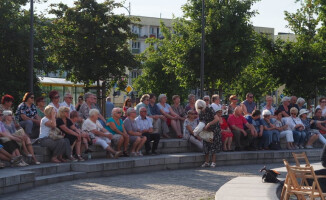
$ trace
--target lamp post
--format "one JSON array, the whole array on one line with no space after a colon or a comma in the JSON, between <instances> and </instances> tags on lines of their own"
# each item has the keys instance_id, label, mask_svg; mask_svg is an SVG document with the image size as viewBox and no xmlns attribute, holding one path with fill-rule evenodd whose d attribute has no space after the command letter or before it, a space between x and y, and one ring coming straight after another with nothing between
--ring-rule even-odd
<instances>
[{"instance_id":1,"label":"lamp post","mask_svg":"<svg viewBox=\"0 0 326 200\"><path fill-rule=\"evenodd\" d=\"M33 70L34 58L33 60L34 54L34 19L34 13L33 4L33 0L30 0L30 39L29 43L30 51L30 61L28 69L28 87L30 92L33 92Z\"/></svg>"},{"instance_id":2,"label":"lamp post","mask_svg":"<svg viewBox=\"0 0 326 200\"><path fill-rule=\"evenodd\" d=\"M200 97L203 98L204 94L204 64L205 46L205 0L202 0L202 22L201 20L202 30L201 47L201 57L200 74Z\"/></svg>"}]
</instances>

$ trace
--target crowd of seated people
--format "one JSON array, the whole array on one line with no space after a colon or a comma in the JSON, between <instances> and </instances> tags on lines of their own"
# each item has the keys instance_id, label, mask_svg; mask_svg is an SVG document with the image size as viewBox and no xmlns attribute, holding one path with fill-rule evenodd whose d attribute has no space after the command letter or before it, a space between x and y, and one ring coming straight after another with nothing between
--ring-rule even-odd
<instances>
[{"instance_id":1,"label":"crowd of seated people","mask_svg":"<svg viewBox=\"0 0 326 200\"><path fill-rule=\"evenodd\" d=\"M27 92L14 112L12 106L15 99L10 95L4 95L1 100L0 109L0 159L8 162L15 166L25 166L29 164L41 164L35 156L32 144L35 139L43 147L47 147L51 152L51 163L84 161L83 154L92 152L89 145L97 145L107 152L107 158L118 158L122 156L129 156L158 155L157 147L161 138L183 138L205 153L205 162L202 167L215 167L216 163L215 153L222 151L258 150L279 149L280 138L286 138L286 148L290 150L294 149L313 148L314 142L318 140L326 145L326 98L319 98L319 104L314 112L305 108L305 99L294 97L283 97L279 106L274 108L272 96L266 96L266 102L259 110L252 93L248 93L245 100L239 103L237 95L229 95L229 105L222 105L219 95L205 96L201 99L196 100L196 95L189 94L187 104L183 107L181 96L175 95L169 98L164 94L160 94L157 99L155 94L144 94L140 99L140 103L134 106L132 100L127 97L122 108L114 107L109 98L106 98L111 109L107 109L104 117L97 106L97 97L90 92L78 97L78 103L74 107L72 94L67 93L61 98L58 91L50 91L48 97L50 103L46 106L46 97L42 96L36 99L33 93ZM202 121L205 125L204 129L213 132L214 138L209 142L203 140L193 132L198 125ZM171 106L166 102L172 102ZM5 166L1 162L0 167Z\"/></svg>"}]
</instances>

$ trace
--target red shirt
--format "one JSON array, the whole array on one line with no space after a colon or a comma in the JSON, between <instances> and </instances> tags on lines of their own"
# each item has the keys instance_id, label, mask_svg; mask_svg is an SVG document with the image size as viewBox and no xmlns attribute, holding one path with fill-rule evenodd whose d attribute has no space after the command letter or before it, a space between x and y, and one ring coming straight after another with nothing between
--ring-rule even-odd
<instances>
[{"instance_id":1,"label":"red shirt","mask_svg":"<svg viewBox=\"0 0 326 200\"><path fill-rule=\"evenodd\" d=\"M244 124L247 124L248 123L246 119L241 115L236 117L233 113L232 115L230 115L228 119L228 123L231 129L232 129L232 125L234 125L239 128L244 129Z\"/></svg>"}]
</instances>

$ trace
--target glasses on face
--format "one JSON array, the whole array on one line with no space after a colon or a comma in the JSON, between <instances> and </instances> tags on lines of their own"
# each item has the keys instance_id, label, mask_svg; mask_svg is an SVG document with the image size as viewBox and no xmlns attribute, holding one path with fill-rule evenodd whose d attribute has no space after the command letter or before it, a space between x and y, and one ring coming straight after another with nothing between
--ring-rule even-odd
<instances>
[{"instance_id":1,"label":"glasses on face","mask_svg":"<svg viewBox=\"0 0 326 200\"><path fill-rule=\"evenodd\" d=\"M121 114L123 112L119 111L117 112L115 113L117 114Z\"/></svg>"},{"instance_id":2,"label":"glasses on face","mask_svg":"<svg viewBox=\"0 0 326 200\"><path fill-rule=\"evenodd\" d=\"M326 101L321 101L321 103L326 103Z\"/></svg>"},{"instance_id":3,"label":"glasses on face","mask_svg":"<svg viewBox=\"0 0 326 200\"><path fill-rule=\"evenodd\" d=\"M296 115L296 113L289 113L292 115Z\"/></svg>"},{"instance_id":4,"label":"glasses on face","mask_svg":"<svg viewBox=\"0 0 326 200\"><path fill-rule=\"evenodd\" d=\"M143 110L141 111L139 112L148 112Z\"/></svg>"},{"instance_id":5,"label":"glasses on face","mask_svg":"<svg viewBox=\"0 0 326 200\"><path fill-rule=\"evenodd\" d=\"M237 100L237 98L233 98L230 100Z\"/></svg>"},{"instance_id":6,"label":"glasses on face","mask_svg":"<svg viewBox=\"0 0 326 200\"><path fill-rule=\"evenodd\" d=\"M145 99L144 101L149 101L149 99Z\"/></svg>"},{"instance_id":7,"label":"glasses on face","mask_svg":"<svg viewBox=\"0 0 326 200\"><path fill-rule=\"evenodd\" d=\"M249 96L248 98L253 98L253 96Z\"/></svg>"},{"instance_id":8,"label":"glasses on face","mask_svg":"<svg viewBox=\"0 0 326 200\"><path fill-rule=\"evenodd\" d=\"M60 98L60 96L56 96L53 98L58 99Z\"/></svg>"},{"instance_id":9,"label":"glasses on face","mask_svg":"<svg viewBox=\"0 0 326 200\"><path fill-rule=\"evenodd\" d=\"M73 97L67 97L65 98L72 99L73 99Z\"/></svg>"},{"instance_id":10,"label":"glasses on face","mask_svg":"<svg viewBox=\"0 0 326 200\"><path fill-rule=\"evenodd\" d=\"M30 99L34 99L34 96L31 96Z\"/></svg>"},{"instance_id":11,"label":"glasses on face","mask_svg":"<svg viewBox=\"0 0 326 200\"><path fill-rule=\"evenodd\" d=\"M204 101L209 101L209 99L204 99Z\"/></svg>"}]
</instances>

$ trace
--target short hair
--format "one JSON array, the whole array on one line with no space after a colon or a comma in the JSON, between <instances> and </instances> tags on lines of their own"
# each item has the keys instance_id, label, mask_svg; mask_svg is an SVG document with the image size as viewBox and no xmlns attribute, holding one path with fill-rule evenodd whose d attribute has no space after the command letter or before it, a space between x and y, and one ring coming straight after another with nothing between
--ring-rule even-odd
<instances>
[{"instance_id":1,"label":"short hair","mask_svg":"<svg viewBox=\"0 0 326 200\"><path fill-rule=\"evenodd\" d=\"M178 95L173 95L172 98L173 101L178 98L180 99L180 96Z\"/></svg>"},{"instance_id":2,"label":"short hair","mask_svg":"<svg viewBox=\"0 0 326 200\"><path fill-rule=\"evenodd\" d=\"M234 98L238 98L237 97L236 95L232 95L229 97L229 101L230 101Z\"/></svg>"},{"instance_id":3,"label":"short hair","mask_svg":"<svg viewBox=\"0 0 326 200\"><path fill-rule=\"evenodd\" d=\"M325 97L321 97L319 100L319 103L321 103L321 101L326 99Z\"/></svg>"},{"instance_id":4,"label":"short hair","mask_svg":"<svg viewBox=\"0 0 326 200\"><path fill-rule=\"evenodd\" d=\"M151 99L157 96L153 93L150 93L149 96L150 96L149 99Z\"/></svg>"},{"instance_id":5,"label":"short hair","mask_svg":"<svg viewBox=\"0 0 326 200\"><path fill-rule=\"evenodd\" d=\"M120 107L116 107L114 108L113 108L111 113L112 115L118 110L122 111L121 110L121 108Z\"/></svg>"},{"instance_id":6,"label":"short hair","mask_svg":"<svg viewBox=\"0 0 326 200\"><path fill-rule=\"evenodd\" d=\"M131 115L130 114L130 113L135 112L137 111L135 109L130 107L130 108L127 109L127 116Z\"/></svg>"},{"instance_id":7,"label":"short hair","mask_svg":"<svg viewBox=\"0 0 326 200\"><path fill-rule=\"evenodd\" d=\"M198 99L195 104L195 108L197 112L197 113L201 113L202 110L206 109L206 102L200 99ZM202 109L199 109L200 108Z\"/></svg>"},{"instance_id":8,"label":"short hair","mask_svg":"<svg viewBox=\"0 0 326 200\"><path fill-rule=\"evenodd\" d=\"M65 98L69 95L73 96L72 95L70 92L66 92L64 95L64 99Z\"/></svg>"},{"instance_id":9,"label":"short hair","mask_svg":"<svg viewBox=\"0 0 326 200\"><path fill-rule=\"evenodd\" d=\"M298 109L296 107L292 107L290 110L290 114L291 112L295 112L298 113Z\"/></svg>"},{"instance_id":10,"label":"short hair","mask_svg":"<svg viewBox=\"0 0 326 200\"><path fill-rule=\"evenodd\" d=\"M165 94L160 94L158 98L159 103L160 102L162 98L167 97Z\"/></svg>"},{"instance_id":11,"label":"short hair","mask_svg":"<svg viewBox=\"0 0 326 200\"><path fill-rule=\"evenodd\" d=\"M71 110L67 107L63 106L59 108L57 115L58 118L63 118L65 116L65 112L69 111L68 112Z\"/></svg>"},{"instance_id":12,"label":"short hair","mask_svg":"<svg viewBox=\"0 0 326 200\"><path fill-rule=\"evenodd\" d=\"M111 97L108 96L106 99L106 101L111 101Z\"/></svg>"},{"instance_id":13,"label":"short hair","mask_svg":"<svg viewBox=\"0 0 326 200\"><path fill-rule=\"evenodd\" d=\"M210 101L210 96L209 95L205 95L203 98L203 99L208 98Z\"/></svg>"},{"instance_id":14,"label":"short hair","mask_svg":"<svg viewBox=\"0 0 326 200\"><path fill-rule=\"evenodd\" d=\"M193 98L197 97L193 94L189 94L188 96L188 100L192 98Z\"/></svg>"},{"instance_id":15,"label":"short hair","mask_svg":"<svg viewBox=\"0 0 326 200\"><path fill-rule=\"evenodd\" d=\"M89 117L91 117L97 114L98 116L100 114L98 110L96 109L90 109L89 113Z\"/></svg>"},{"instance_id":16,"label":"short hair","mask_svg":"<svg viewBox=\"0 0 326 200\"><path fill-rule=\"evenodd\" d=\"M219 100L219 95L218 94L214 94L213 96L212 94L212 100L213 102L217 100L218 98Z\"/></svg>"},{"instance_id":17,"label":"short hair","mask_svg":"<svg viewBox=\"0 0 326 200\"><path fill-rule=\"evenodd\" d=\"M265 100L266 98L266 100L271 98L272 99L274 98L271 96L266 96Z\"/></svg>"},{"instance_id":18,"label":"short hair","mask_svg":"<svg viewBox=\"0 0 326 200\"><path fill-rule=\"evenodd\" d=\"M290 97L286 96L284 97L283 97L281 101L282 103L286 101L290 101L292 99Z\"/></svg>"},{"instance_id":19,"label":"short hair","mask_svg":"<svg viewBox=\"0 0 326 200\"><path fill-rule=\"evenodd\" d=\"M36 98L35 103L36 101L36 105L39 105L37 104L45 99L45 98L41 96L41 97Z\"/></svg>"},{"instance_id":20,"label":"short hair","mask_svg":"<svg viewBox=\"0 0 326 200\"><path fill-rule=\"evenodd\" d=\"M305 100L303 98L299 97L297 100L296 104L306 103L305 102Z\"/></svg>"},{"instance_id":21,"label":"short hair","mask_svg":"<svg viewBox=\"0 0 326 200\"><path fill-rule=\"evenodd\" d=\"M276 116L280 113L282 113L282 110L279 110L279 109L275 111L274 114Z\"/></svg>"},{"instance_id":22,"label":"short hair","mask_svg":"<svg viewBox=\"0 0 326 200\"><path fill-rule=\"evenodd\" d=\"M147 108L146 107L142 107L138 110L140 111L144 109L146 109L147 112Z\"/></svg>"},{"instance_id":23,"label":"short hair","mask_svg":"<svg viewBox=\"0 0 326 200\"><path fill-rule=\"evenodd\" d=\"M77 98L83 100L83 98L84 100L83 95L81 95Z\"/></svg>"},{"instance_id":24,"label":"short hair","mask_svg":"<svg viewBox=\"0 0 326 200\"><path fill-rule=\"evenodd\" d=\"M249 92L246 94L246 97L249 97L249 95L253 95L253 93Z\"/></svg>"},{"instance_id":25,"label":"short hair","mask_svg":"<svg viewBox=\"0 0 326 200\"><path fill-rule=\"evenodd\" d=\"M72 111L70 114L70 118L72 119L73 118L79 117L79 115L77 111Z\"/></svg>"},{"instance_id":26,"label":"short hair","mask_svg":"<svg viewBox=\"0 0 326 200\"><path fill-rule=\"evenodd\" d=\"M7 94L3 96L1 100L1 104L4 104L6 102L13 102L14 100L14 99L11 95Z\"/></svg>"},{"instance_id":27,"label":"short hair","mask_svg":"<svg viewBox=\"0 0 326 200\"><path fill-rule=\"evenodd\" d=\"M316 108L315 113L315 115L318 111L322 111L322 109L321 108Z\"/></svg>"},{"instance_id":28,"label":"short hair","mask_svg":"<svg viewBox=\"0 0 326 200\"><path fill-rule=\"evenodd\" d=\"M146 94L142 95L142 96L140 100L142 102L146 100L147 98L148 100L150 96L148 95L150 94Z\"/></svg>"},{"instance_id":29,"label":"short hair","mask_svg":"<svg viewBox=\"0 0 326 200\"><path fill-rule=\"evenodd\" d=\"M261 111L259 110L253 110L252 115L252 117L255 117L261 115Z\"/></svg>"},{"instance_id":30,"label":"short hair","mask_svg":"<svg viewBox=\"0 0 326 200\"><path fill-rule=\"evenodd\" d=\"M84 99L86 102L86 99L90 98L88 97L95 95L93 94L94 93L88 92L84 94Z\"/></svg>"},{"instance_id":31,"label":"short hair","mask_svg":"<svg viewBox=\"0 0 326 200\"><path fill-rule=\"evenodd\" d=\"M49 98L52 100L58 93L59 95L59 92L55 90L51 91L49 94Z\"/></svg>"},{"instance_id":32,"label":"short hair","mask_svg":"<svg viewBox=\"0 0 326 200\"><path fill-rule=\"evenodd\" d=\"M50 105L49 105L45 107L44 112L45 116L47 116L47 117L51 115L52 111L53 109L54 111L54 107Z\"/></svg>"}]
</instances>

